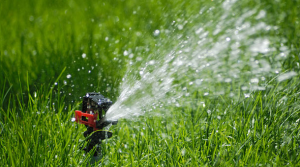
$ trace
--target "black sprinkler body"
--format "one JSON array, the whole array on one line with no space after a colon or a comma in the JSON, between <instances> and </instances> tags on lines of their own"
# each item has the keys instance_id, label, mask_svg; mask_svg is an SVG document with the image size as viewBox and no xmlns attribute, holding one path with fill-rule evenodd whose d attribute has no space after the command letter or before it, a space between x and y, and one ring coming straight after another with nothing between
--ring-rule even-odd
<instances>
[{"instance_id":1,"label":"black sprinkler body","mask_svg":"<svg viewBox=\"0 0 300 167\"><path fill-rule=\"evenodd\" d=\"M108 138L112 137L112 132L108 131L103 131L103 128L111 124L116 125L118 121L112 121L106 120L105 116L112 103L113 102L99 93L91 92L86 94L83 98L82 107L82 111L76 110L75 113L75 121L82 124L86 124L87 130L83 133L89 143L88 144L86 148L83 149L87 152L90 152L97 144L101 144L101 141ZM97 151L95 151L95 156L97 155Z\"/></svg>"}]
</instances>

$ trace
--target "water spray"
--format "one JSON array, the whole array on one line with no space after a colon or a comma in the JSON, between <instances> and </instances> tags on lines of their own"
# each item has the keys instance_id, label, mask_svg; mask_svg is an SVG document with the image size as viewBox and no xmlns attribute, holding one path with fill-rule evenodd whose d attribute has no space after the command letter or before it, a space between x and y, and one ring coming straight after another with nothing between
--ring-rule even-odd
<instances>
[{"instance_id":1,"label":"water spray","mask_svg":"<svg viewBox=\"0 0 300 167\"><path fill-rule=\"evenodd\" d=\"M102 129L109 125L116 125L118 121L111 121L106 119L106 113L112 104L112 103L113 102L106 98L102 95L98 93L92 92L86 94L83 98L82 107L82 111L76 110L75 113L75 121L78 123L83 124L85 125L87 129L83 134L86 139L88 143L86 147L83 150L88 153L89 152L96 146L100 144L102 140L107 139L112 137L112 132L108 131L105 131ZM97 156L99 150L97 148L93 156Z\"/></svg>"}]
</instances>

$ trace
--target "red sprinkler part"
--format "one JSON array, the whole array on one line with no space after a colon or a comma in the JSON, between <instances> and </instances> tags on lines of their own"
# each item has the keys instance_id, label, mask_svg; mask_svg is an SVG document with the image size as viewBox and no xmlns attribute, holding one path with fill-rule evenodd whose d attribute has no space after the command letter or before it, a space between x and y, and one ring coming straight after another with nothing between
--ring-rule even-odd
<instances>
[{"instance_id":1,"label":"red sprinkler part","mask_svg":"<svg viewBox=\"0 0 300 167\"><path fill-rule=\"evenodd\" d=\"M90 127L93 127L94 132L95 131L99 129L97 128L96 127L96 123L98 115L98 113L93 114L83 113L82 111L76 110L75 113L75 121L78 123L84 124ZM85 118L85 119L82 118L86 117Z\"/></svg>"}]
</instances>

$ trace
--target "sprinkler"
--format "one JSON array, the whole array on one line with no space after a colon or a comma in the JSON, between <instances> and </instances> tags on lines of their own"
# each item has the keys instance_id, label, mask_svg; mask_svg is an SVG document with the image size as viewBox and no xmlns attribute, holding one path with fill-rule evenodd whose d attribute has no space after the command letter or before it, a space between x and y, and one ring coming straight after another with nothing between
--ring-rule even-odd
<instances>
[{"instance_id":1,"label":"sprinkler","mask_svg":"<svg viewBox=\"0 0 300 167\"><path fill-rule=\"evenodd\" d=\"M83 134L86 139L88 142L87 146L83 149L87 153L91 151L96 145L101 144L101 141L108 138L112 137L112 132L106 131L103 130L103 128L111 124L116 125L118 121L112 121L106 120L106 119L105 115L112 103L113 102L106 98L102 95L98 93L92 92L86 94L83 98L82 107L82 111L76 110L75 113L75 121L78 123L83 124L85 125L87 129ZM98 151L97 148L93 156L97 156Z\"/></svg>"}]
</instances>

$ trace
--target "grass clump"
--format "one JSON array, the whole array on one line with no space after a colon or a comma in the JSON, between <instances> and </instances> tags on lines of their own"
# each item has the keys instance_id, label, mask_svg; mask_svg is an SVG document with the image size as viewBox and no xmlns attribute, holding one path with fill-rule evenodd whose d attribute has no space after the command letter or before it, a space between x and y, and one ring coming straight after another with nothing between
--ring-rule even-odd
<instances>
[{"instance_id":1,"label":"grass clump","mask_svg":"<svg viewBox=\"0 0 300 167\"><path fill-rule=\"evenodd\" d=\"M208 99L204 101L195 101L189 104L184 101L181 103L185 107L169 108L172 117L157 117L153 116L140 118L138 122L132 122L124 120L113 130L118 132L114 135L114 139L103 145L104 149L104 157L101 163L120 166L134 165L135 166L143 165L154 166L207 166L266 166L271 165L287 166L296 166L299 162L299 116L300 112L299 107L299 99L295 95L299 90L299 84L297 79L296 79L263 91L254 92L247 98L242 98L238 103L234 103L230 100Z\"/></svg>"},{"instance_id":2,"label":"grass clump","mask_svg":"<svg viewBox=\"0 0 300 167\"><path fill-rule=\"evenodd\" d=\"M77 158L79 151L77 147L81 134L77 130L78 128L71 121L71 117L73 114L76 105L74 106L65 106L64 96L59 96L56 91L53 91L53 87L47 86L42 86L39 90L31 94L29 89L25 94L28 98L28 100L25 104L23 97L10 95L8 96L2 94L2 98L8 98L9 103L7 109L5 110L1 108L0 116L1 128L1 142L0 156L1 162L4 166L34 166L51 165L64 166L67 164L78 164L79 162ZM66 112L67 109L70 112Z\"/></svg>"}]
</instances>

